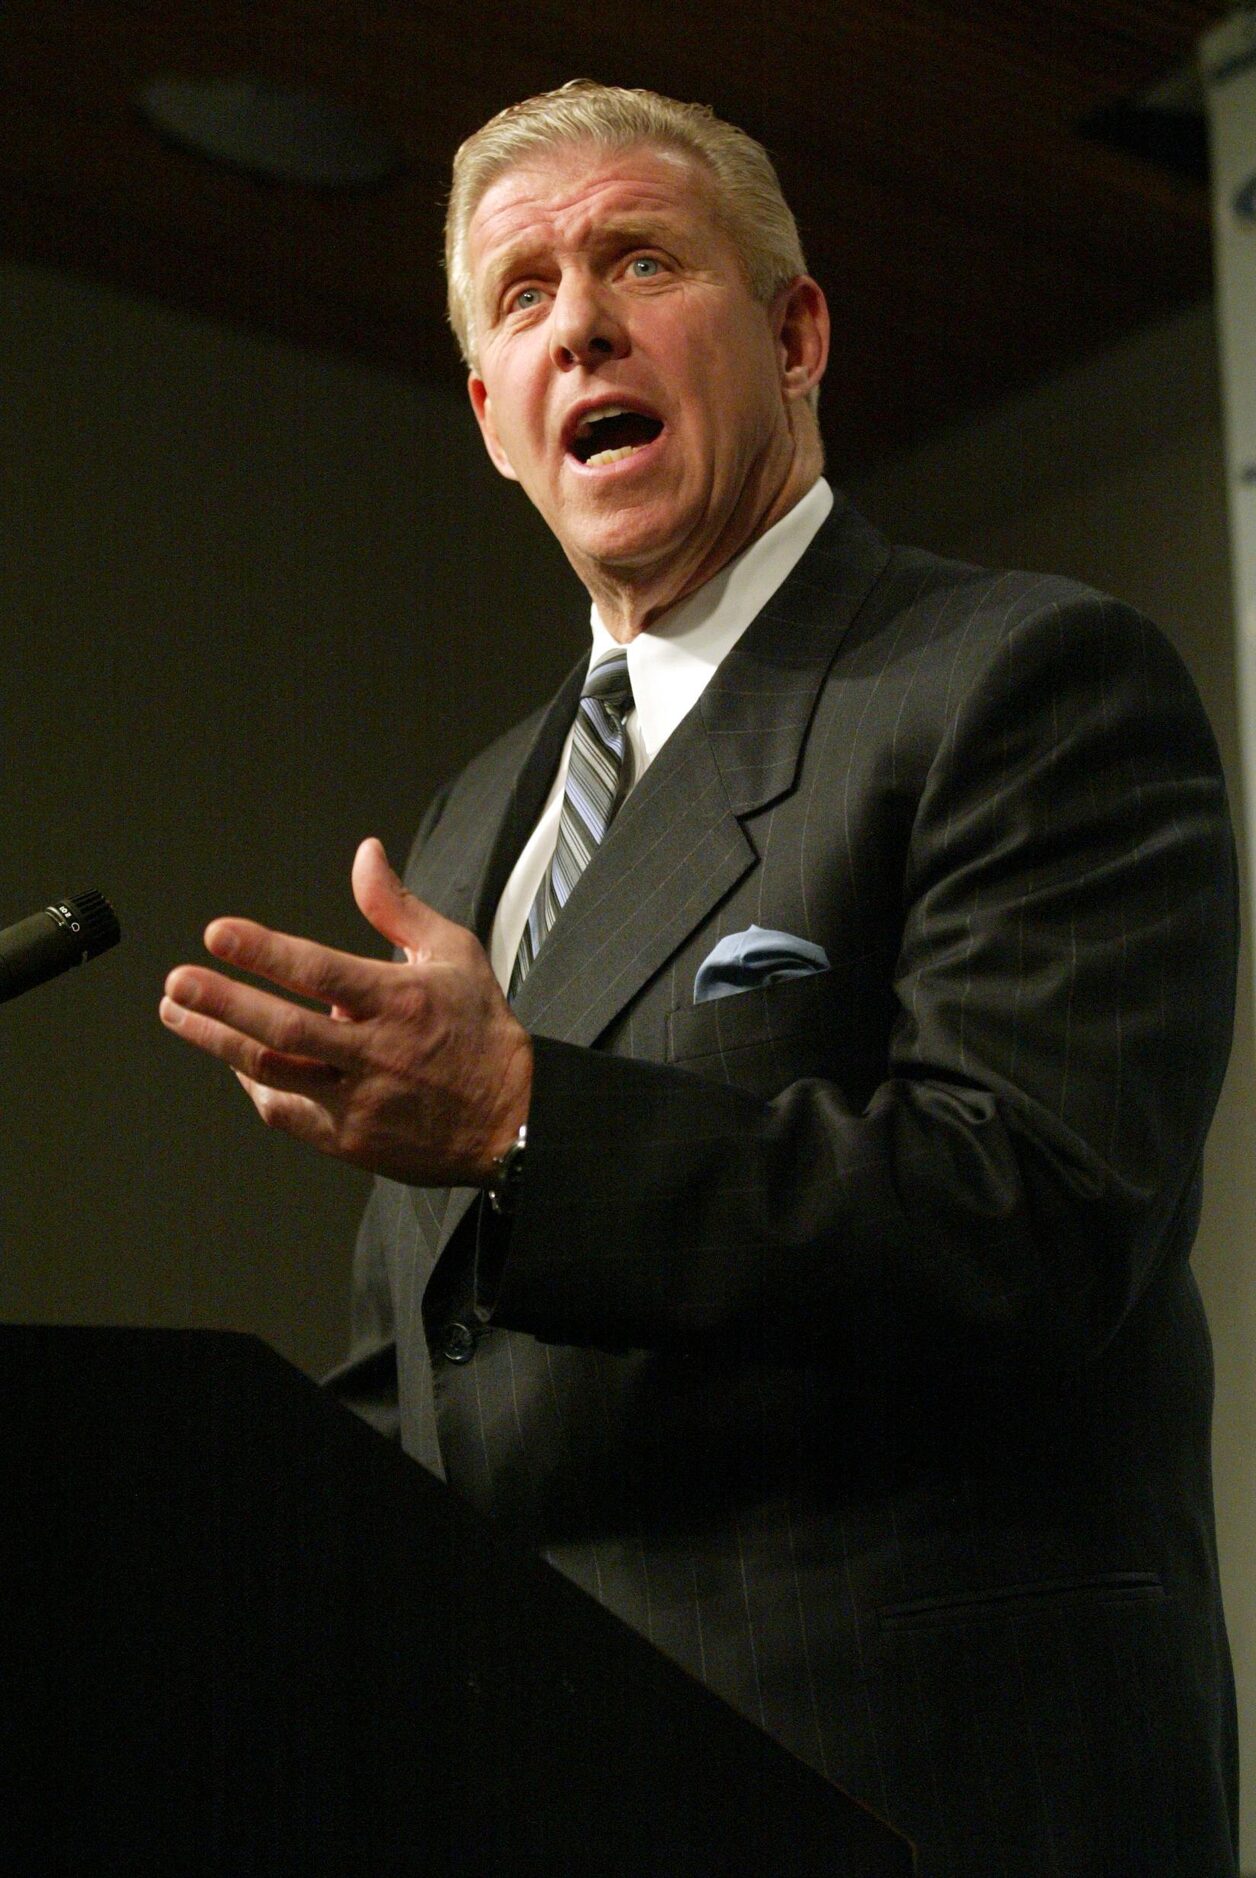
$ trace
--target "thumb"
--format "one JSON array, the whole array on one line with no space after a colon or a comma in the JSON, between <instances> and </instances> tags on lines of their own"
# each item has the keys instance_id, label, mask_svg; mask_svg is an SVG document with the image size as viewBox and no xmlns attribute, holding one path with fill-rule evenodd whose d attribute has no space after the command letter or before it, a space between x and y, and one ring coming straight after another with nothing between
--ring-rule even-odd
<instances>
[{"instance_id":1,"label":"thumb","mask_svg":"<svg viewBox=\"0 0 1256 1878\"><path fill-rule=\"evenodd\" d=\"M368 922L393 945L403 950L411 964L431 955L438 928L446 923L435 912L407 891L391 866L381 842L371 836L360 844L355 855L351 877L353 894L359 909Z\"/></svg>"}]
</instances>

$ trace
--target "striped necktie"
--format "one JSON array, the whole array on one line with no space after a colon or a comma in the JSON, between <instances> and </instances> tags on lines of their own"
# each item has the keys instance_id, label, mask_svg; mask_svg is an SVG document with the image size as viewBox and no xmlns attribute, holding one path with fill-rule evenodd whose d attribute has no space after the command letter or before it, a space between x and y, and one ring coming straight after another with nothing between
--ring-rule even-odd
<instances>
[{"instance_id":1,"label":"striped necktie","mask_svg":"<svg viewBox=\"0 0 1256 1878\"><path fill-rule=\"evenodd\" d=\"M628 769L625 718L634 705L625 649L600 662L587 676L576 718L555 851L536 894L520 942L510 984L512 999L522 984L545 937L608 828L624 792Z\"/></svg>"}]
</instances>

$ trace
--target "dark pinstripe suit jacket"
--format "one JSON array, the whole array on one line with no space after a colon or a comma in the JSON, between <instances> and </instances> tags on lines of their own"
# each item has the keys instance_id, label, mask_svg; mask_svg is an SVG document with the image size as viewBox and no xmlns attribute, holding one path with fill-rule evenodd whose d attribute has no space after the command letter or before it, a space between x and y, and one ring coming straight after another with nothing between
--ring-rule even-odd
<instances>
[{"instance_id":1,"label":"dark pinstripe suit jacket","mask_svg":"<svg viewBox=\"0 0 1256 1878\"><path fill-rule=\"evenodd\" d=\"M538 1043L526 1182L503 1262L472 1196L377 1184L358 1247L354 1354L337 1387L452 1483L763 1726L920 1841L925 1874L1217 1874L1233 1870L1234 1745L1231 1679L1217 1584L1209 1474L1210 1346L1187 1259L1197 1215L1200 1153L1228 1051L1235 943L1233 854L1216 751L1188 678L1159 635L1131 611L1064 580L987 573L888 546L842 504L633 792L541 952L517 1005ZM411 889L487 937L499 892L542 803L580 687L577 671L554 703L476 760L430 812L408 869ZM755 922L819 943L832 970L694 1007L693 974L719 938Z\"/></svg>"}]
</instances>

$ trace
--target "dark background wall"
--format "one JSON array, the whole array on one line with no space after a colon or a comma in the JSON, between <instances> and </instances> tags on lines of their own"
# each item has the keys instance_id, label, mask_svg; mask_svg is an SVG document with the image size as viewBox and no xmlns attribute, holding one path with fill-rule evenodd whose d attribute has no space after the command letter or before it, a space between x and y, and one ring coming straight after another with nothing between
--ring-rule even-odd
<instances>
[{"instance_id":1,"label":"dark background wall","mask_svg":"<svg viewBox=\"0 0 1256 1878\"><path fill-rule=\"evenodd\" d=\"M262 1130L232 1078L165 1034L154 1014L166 970L200 954L200 932L212 915L233 910L355 950L386 951L352 904L347 871L358 839L377 832L400 863L427 798L479 746L551 691L586 637L587 603L553 542L485 459L469 412L453 394L249 337L32 269L0 271L0 769L6 813L0 853L0 921L5 923L64 893L97 884L117 905L125 942L97 963L0 1008L0 1312L9 1319L214 1324L256 1329L307 1369L326 1367L344 1345L347 1260L365 1181Z\"/></svg>"}]
</instances>

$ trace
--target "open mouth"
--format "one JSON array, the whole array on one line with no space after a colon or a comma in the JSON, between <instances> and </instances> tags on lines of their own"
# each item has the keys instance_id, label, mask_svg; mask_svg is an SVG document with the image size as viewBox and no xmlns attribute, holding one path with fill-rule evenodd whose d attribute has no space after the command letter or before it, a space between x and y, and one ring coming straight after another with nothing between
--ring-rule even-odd
<instances>
[{"instance_id":1,"label":"open mouth","mask_svg":"<svg viewBox=\"0 0 1256 1878\"><path fill-rule=\"evenodd\" d=\"M586 467L600 467L619 461L655 440L663 429L662 421L640 412L612 406L590 413L578 426L569 445L570 452Z\"/></svg>"}]
</instances>

